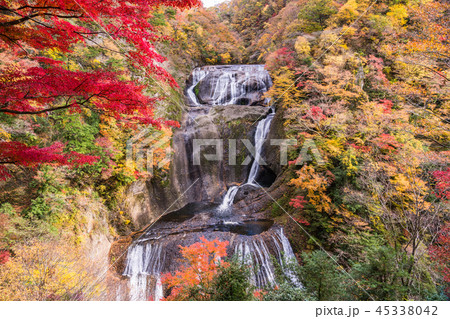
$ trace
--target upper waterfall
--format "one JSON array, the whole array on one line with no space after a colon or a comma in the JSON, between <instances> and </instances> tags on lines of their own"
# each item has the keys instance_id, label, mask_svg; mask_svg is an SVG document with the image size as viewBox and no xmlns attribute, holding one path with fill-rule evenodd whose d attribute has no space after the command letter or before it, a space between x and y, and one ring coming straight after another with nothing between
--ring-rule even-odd
<instances>
[{"instance_id":1,"label":"upper waterfall","mask_svg":"<svg viewBox=\"0 0 450 319\"><path fill-rule=\"evenodd\" d=\"M187 82L186 91L186 97L190 106L214 105L228 105L232 104L241 105L258 105L268 103L263 94L271 87L272 83L269 73L265 70L264 65L220 65L218 66L206 66L195 68L192 73Z\"/></svg>"}]
</instances>

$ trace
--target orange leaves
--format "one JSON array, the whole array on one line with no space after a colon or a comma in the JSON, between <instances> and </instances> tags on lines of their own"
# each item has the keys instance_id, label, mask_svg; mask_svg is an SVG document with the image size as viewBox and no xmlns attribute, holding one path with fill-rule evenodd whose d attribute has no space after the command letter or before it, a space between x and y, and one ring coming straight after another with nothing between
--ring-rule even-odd
<instances>
[{"instance_id":1,"label":"orange leaves","mask_svg":"<svg viewBox=\"0 0 450 319\"><path fill-rule=\"evenodd\" d=\"M218 273L219 266L228 267L227 263L221 260L227 256L226 249L229 243L226 241L222 242L217 239L209 241L204 237L200 237L201 241L187 247L180 246L182 256L188 263L173 274L165 274L162 278L162 282L172 289L170 295L164 300L191 300L195 294L197 299L206 300L210 299L209 289L214 276Z\"/></svg>"},{"instance_id":2,"label":"orange leaves","mask_svg":"<svg viewBox=\"0 0 450 319\"><path fill-rule=\"evenodd\" d=\"M382 154L393 154L397 153L398 149L401 149L402 145L401 143L397 142L396 138L393 136L389 134L381 134L381 135L373 140L373 144L379 149ZM386 159L390 159L387 156Z\"/></svg>"},{"instance_id":3,"label":"orange leaves","mask_svg":"<svg viewBox=\"0 0 450 319\"><path fill-rule=\"evenodd\" d=\"M330 203L331 205L331 199L325 194L327 187L329 183L329 179L315 172L313 167L308 165L304 165L297 173L299 177L290 181L290 185L293 185L301 189L305 189L307 192L307 196L310 203L315 207L317 211L321 212L325 212L329 213L331 210Z\"/></svg>"}]
</instances>

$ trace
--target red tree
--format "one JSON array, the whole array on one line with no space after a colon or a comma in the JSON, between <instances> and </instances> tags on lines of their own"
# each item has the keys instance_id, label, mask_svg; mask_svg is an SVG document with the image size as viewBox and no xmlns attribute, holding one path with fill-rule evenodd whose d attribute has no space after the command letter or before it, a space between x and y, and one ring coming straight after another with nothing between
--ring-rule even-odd
<instances>
[{"instance_id":1,"label":"red tree","mask_svg":"<svg viewBox=\"0 0 450 319\"><path fill-rule=\"evenodd\" d=\"M450 298L450 224L447 223L440 233L435 245L431 246L429 250L431 258L435 261L437 265L437 269L442 275L444 282L447 284L446 293Z\"/></svg>"},{"instance_id":2,"label":"red tree","mask_svg":"<svg viewBox=\"0 0 450 319\"><path fill-rule=\"evenodd\" d=\"M75 152L63 153L64 145L58 142L49 147L42 148L34 147L29 147L22 143L12 141L14 142L0 142L0 180L10 177L9 173L4 164L13 164L33 168L38 166L41 164L53 164L75 166L86 164L91 164L96 161L99 157L80 154Z\"/></svg>"},{"instance_id":3,"label":"red tree","mask_svg":"<svg viewBox=\"0 0 450 319\"><path fill-rule=\"evenodd\" d=\"M153 118L153 108L156 98L147 97L144 93L145 87L138 82L121 80L121 73L100 70L80 71L69 71L59 61L43 56L42 52L49 49L64 53L72 52L75 43L95 43L100 38L112 38L124 53L130 65L141 71L173 86L177 85L174 79L159 65L166 60L155 51L154 43L162 39L149 21L155 8L164 5L180 8L186 8L200 4L200 0L134 0L126 1L106 0L102 1L92 0L0 0L0 113L11 114L15 116L30 114L45 114L51 111L66 109L77 111L88 108L117 119L160 126L162 121ZM16 164L34 167L40 163L73 164L75 154L63 155L60 143L40 149L15 142L2 142L0 150L0 178L7 174L5 164ZM93 158L84 157L77 162L90 162ZM176 125L171 120L165 124Z\"/></svg>"},{"instance_id":4,"label":"red tree","mask_svg":"<svg viewBox=\"0 0 450 319\"><path fill-rule=\"evenodd\" d=\"M308 203L304 198L303 196L295 196L297 197L291 199L289 203L290 206L295 208L296 209L297 209L296 213L301 215L303 213L304 205ZM302 218L303 217L293 217L293 219L299 223L306 225L310 225L310 223Z\"/></svg>"},{"instance_id":5,"label":"red tree","mask_svg":"<svg viewBox=\"0 0 450 319\"><path fill-rule=\"evenodd\" d=\"M4 264L4 263L8 262L8 261L10 257L10 253L9 251L1 250L0 251L0 265Z\"/></svg>"},{"instance_id":6,"label":"red tree","mask_svg":"<svg viewBox=\"0 0 450 319\"><path fill-rule=\"evenodd\" d=\"M162 281L170 288L172 288L170 296L167 297L166 300L188 300L194 296L206 300L210 299L209 290L213 278L217 273L221 264L224 268L229 265L221 259L227 256L226 249L229 241L221 242L217 239L210 241L201 236L201 241L187 247L180 246L182 256L186 260L187 265L182 267L173 275L169 273L163 276Z\"/></svg>"},{"instance_id":7,"label":"red tree","mask_svg":"<svg viewBox=\"0 0 450 319\"><path fill-rule=\"evenodd\" d=\"M437 171L433 172L433 175L436 180L436 194L438 198L440 198L444 200L449 200L450 198L450 167L447 167L447 169L443 171Z\"/></svg>"}]
</instances>

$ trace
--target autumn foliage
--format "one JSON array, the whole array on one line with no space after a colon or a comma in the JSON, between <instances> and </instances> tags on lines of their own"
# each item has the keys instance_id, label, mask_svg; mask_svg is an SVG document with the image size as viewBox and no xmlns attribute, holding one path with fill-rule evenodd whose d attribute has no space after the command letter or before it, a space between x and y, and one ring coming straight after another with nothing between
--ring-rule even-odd
<instances>
[{"instance_id":1,"label":"autumn foliage","mask_svg":"<svg viewBox=\"0 0 450 319\"><path fill-rule=\"evenodd\" d=\"M173 274L167 274L163 276L162 281L170 289L171 293L165 300L193 300L195 296L198 300L210 300L210 290L214 276L218 273L219 266L227 267L227 263L222 259L227 256L226 249L228 245L228 241L221 242L217 239L210 241L201 236L200 241L187 247L180 246L181 253L186 264Z\"/></svg>"},{"instance_id":2,"label":"autumn foliage","mask_svg":"<svg viewBox=\"0 0 450 319\"><path fill-rule=\"evenodd\" d=\"M18 142L0 142L0 180L11 176L4 165L5 164L13 164L33 168L43 164L78 166L86 164L91 164L96 161L99 157L86 155L74 152L65 153L63 152L64 146L62 143L56 143L51 146L43 148L39 148L34 146L29 147L22 143Z\"/></svg>"},{"instance_id":3,"label":"autumn foliage","mask_svg":"<svg viewBox=\"0 0 450 319\"><path fill-rule=\"evenodd\" d=\"M19 0L15 1L0 1L0 114L46 116L50 112L68 109L74 112L80 112L84 109L89 109L120 121L153 125L160 128L163 120L154 118L153 109L158 97L150 97L145 83L136 79L130 80L130 73L122 70L109 71L93 68L82 67L65 58L81 47L103 46L107 38L114 44L108 49L124 56L129 69L139 70L141 76L152 77L173 87L178 86L172 76L159 64L167 60L156 52L154 43L165 39L149 21L158 6L167 5L179 8L186 8L200 4L198 0L168 1L163 0L153 1L142 0L134 1L93 1L89 0L73 1L36 1ZM31 167L42 163L67 164L59 144L38 149L13 141L3 141L0 151L0 179L8 176L6 164L24 165ZM93 158L81 157L77 162L92 163ZM70 161L76 154L72 153L65 155ZM169 121L164 124L175 125L174 121Z\"/></svg>"},{"instance_id":4,"label":"autumn foliage","mask_svg":"<svg viewBox=\"0 0 450 319\"><path fill-rule=\"evenodd\" d=\"M440 232L435 244L431 246L429 252L433 261L437 264L437 269L442 275L442 277L447 286L446 291L447 295L450 296L450 225L447 224Z\"/></svg>"}]
</instances>

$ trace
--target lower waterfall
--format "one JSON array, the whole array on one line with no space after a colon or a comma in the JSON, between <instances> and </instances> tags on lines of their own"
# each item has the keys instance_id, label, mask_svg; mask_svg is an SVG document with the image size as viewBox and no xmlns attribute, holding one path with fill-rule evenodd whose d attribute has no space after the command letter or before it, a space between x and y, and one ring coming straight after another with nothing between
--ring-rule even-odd
<instances>
[{"instance_id":1,"label":"lower waterfall","mask_svg":"<svg viewBox=\"0 0 450 319\"><path fill-rule=\"evenodd\" d=\"M284 233L282 228L277 228L269 240L257 235L255 236L244 236L234 243L231 249L232 253L244 263L251 267L251 283L257 287L273 287L276 283L275 270L275 266L272 260L273 256L281 268L283 272L297 287L301 287L299 280L288 267L285 267L286 263L297 261L288 240ZM170 268L166 260L166 252L162 249L162 245L142 242L144 243L138 243L129 248L127 257L125 270L123 275L129 277L129 299L133 301L146 300L153 300L157 301L163 298L163 289L160 276ZM271 253L269 246L273 246L274 253Z\"/></svg>"}]
</instances>

